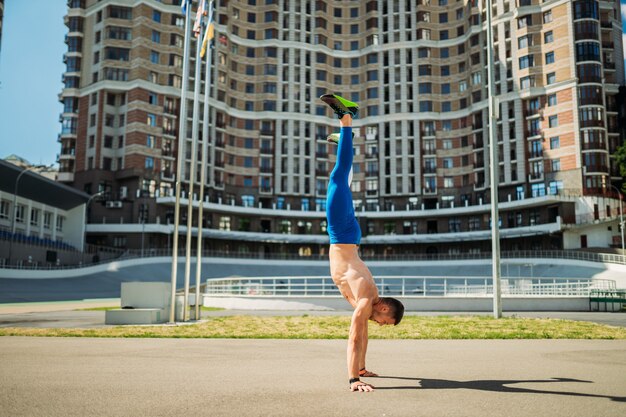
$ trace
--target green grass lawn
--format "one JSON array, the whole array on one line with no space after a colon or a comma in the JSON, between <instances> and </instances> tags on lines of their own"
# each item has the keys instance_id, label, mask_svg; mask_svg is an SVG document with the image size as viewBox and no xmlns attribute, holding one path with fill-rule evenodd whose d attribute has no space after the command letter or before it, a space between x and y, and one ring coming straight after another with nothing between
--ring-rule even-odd
<instances>
[{"instance_id":1,"label":"green grass lawn","mask_svg":"<svg viewBox=\"0 0 626 417\"><path fill-rule=\"evenodd\" d=\"M134 337L157 338L242 338L265 339L347 339L350 317L344 316L305 316L277 317L239 316L211 317L200 323L180 326L174 325L142 326L115 326L93 329L84 329L0 328L0 336L47 336L70 337ZM370 327L369 335L370 339L626 339L626 328L615 327L586 322L551 319L536 319L511 317L499 319L485 316L447 316L431 317L405 316L400 326L379 326L373 323Z\"/></svg>"}]
</instances>

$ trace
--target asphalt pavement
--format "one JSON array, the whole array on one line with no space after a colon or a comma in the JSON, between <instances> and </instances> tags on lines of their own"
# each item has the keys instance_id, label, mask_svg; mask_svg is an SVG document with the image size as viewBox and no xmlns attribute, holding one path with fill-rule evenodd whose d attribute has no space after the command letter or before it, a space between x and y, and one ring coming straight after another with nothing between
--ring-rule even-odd
<instances>
[{"instance_id":1,"label":"asphalt pavement","mask_svg":"<svg viewBox=\"0 0 626 417\"><path fill-rule=\"evenodd\" d=\"M11 337L0 337L0 416L56 417L87 416L316 416L444 416L479 417L490 416L613 417L626 415L626 341L570 340L372 340L368 350L368 367L383 377L366 379L377 388L371 393L349 392L345 363L346 341L337 340L114 339Z\"/></svg>"}]
</instances>

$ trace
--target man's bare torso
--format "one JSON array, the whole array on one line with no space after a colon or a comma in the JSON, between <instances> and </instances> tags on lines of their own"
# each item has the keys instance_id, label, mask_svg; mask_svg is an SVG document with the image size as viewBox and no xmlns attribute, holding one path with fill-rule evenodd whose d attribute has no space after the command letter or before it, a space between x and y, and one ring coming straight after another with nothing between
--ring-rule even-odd
<instances>
[{"instance_id":1,"label":"man's bare torso","mask_svg":"<svg viewBox=\"0 0 626 417\"><path fill-rule=\"evenodd\" d=\"M354 308L358 300L365 298L369 299L373 303L378 302L378 292L371 273L365 264L360 258L358 254L358 246L353 244L331 244L329 252L331 277L341 293Z\"/></svg>"}]
</instances>

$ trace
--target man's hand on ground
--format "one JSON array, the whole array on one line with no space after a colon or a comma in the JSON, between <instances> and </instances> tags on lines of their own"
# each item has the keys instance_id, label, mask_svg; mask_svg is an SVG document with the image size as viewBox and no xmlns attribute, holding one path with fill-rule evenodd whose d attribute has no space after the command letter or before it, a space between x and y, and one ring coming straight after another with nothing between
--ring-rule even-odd
<instances>
[{"instance_id":1,"label":"man's hand on ground","mask_svg":"<svg viewBox=\"0 0 626 417\"><path fill-rule=\"evenodd\" d=\"M349 389L353 392L357 391L360 392L370 392L374 390L374 387L371 385L361 381L357 381L353 383L352 383Z\"/></svg>"}]
</instances>

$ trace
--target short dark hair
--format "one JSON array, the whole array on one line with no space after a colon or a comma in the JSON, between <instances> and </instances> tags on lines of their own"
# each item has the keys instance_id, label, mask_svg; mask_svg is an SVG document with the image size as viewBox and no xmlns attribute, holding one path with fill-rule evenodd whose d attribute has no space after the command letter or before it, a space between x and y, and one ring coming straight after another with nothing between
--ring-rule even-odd
<instances>
[{"instance_id":1,"label":"short dark hair","mask_svg":"<svg viewBox=\"0 0 626 417\"><path fill-rule=\"evenodd\" d=\"M403 317L404 313L404 305L398 300L394 298L388 297L381 297L381 301L389 307L391 315L394 319L394 325L398 325L401 321Z\"/></svg>"}]
</instances>

